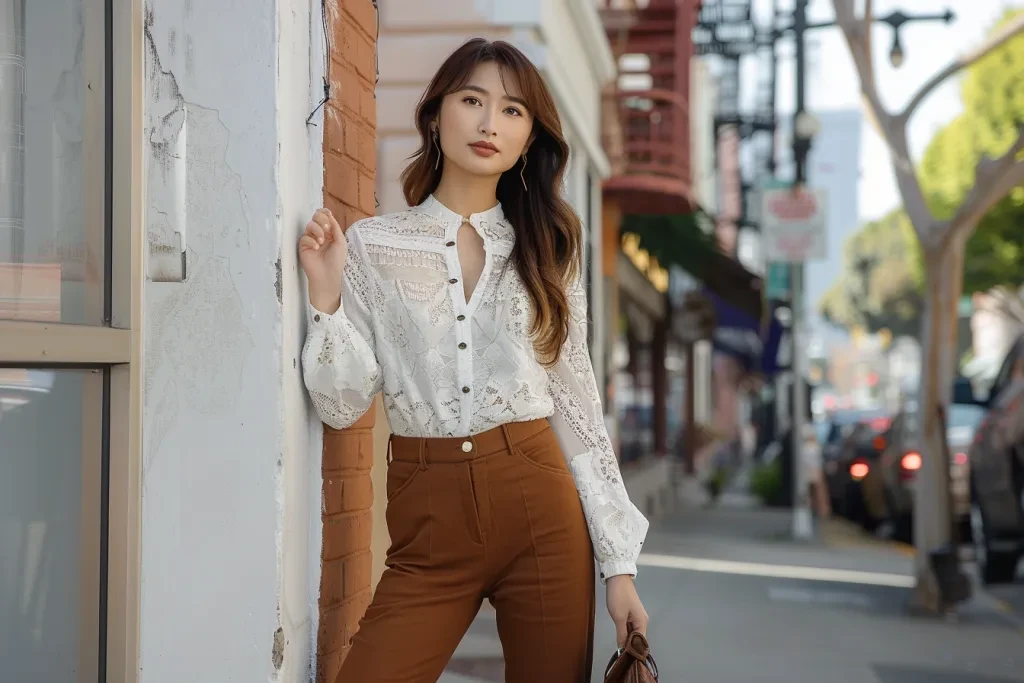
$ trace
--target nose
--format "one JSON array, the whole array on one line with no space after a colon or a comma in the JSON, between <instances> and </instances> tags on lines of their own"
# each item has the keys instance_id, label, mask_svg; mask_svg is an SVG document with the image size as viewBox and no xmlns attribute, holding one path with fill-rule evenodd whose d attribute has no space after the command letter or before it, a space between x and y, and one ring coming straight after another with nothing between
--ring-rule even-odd
<instances>
[{"instance_id":1,"label":"nose","mask_svg":"<svg viewBox=\"0 0 1024 683\"><path fill-rule=\"evenodd\" d=\"M479 124L479 131L481 134L489 137L495 135L494 113L486 109L485 109L481 117Z\"/></svg>"}]
</instances>

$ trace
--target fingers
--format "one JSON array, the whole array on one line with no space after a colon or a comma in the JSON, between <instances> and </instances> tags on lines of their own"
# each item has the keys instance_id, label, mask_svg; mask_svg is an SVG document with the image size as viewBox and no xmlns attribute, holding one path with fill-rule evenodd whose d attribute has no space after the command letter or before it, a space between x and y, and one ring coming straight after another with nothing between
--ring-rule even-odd
<instances>
[{"instance_id":1,"label":"fingers","mask_svg":"<svg viewBox=\"0 0 1024 683\"><path fill-rule=\"evenodd\" d=\"M313 225L319 230L323 238L320 242L327 241L338 241L342 240L344 236L344 232L339 222L328 208L320 208L315 211L310 222Z\"/></svg>"},{"instance_id":2,"label":"fingers","mask_svg":"<svg viewBox=\"0 0 1024 683\"><path fill-rule=\"evenodd\" d=\"M614 622L616 630L616 637L617 647L621 648L625 646L626 641L628 634L627 618L615 618Z\"/></svg>"},{"instance_id":3,"label":"fingers","mask_svg":"<svg viewBox=\"0 0 1024 683\"><path fill-rule=\"evenodd\" d=\"M319 250L320 245L316 239L308 234L304 234L299 241L299 251L301 252L307 250Z\"/></svg>"},{"instance_id":4,"label":"fingers","mask_svg":"<svg viewBox=\"0 0 1024 683\"><path fill-rule=\"evenodd\" d=\"M632 630L639 632L646 637L647 633L649 618L645 610L641 608L636 614L632 614L630 620L632 626Z\"/></svg>"},{"instance_id":5,"label":"fingers","mask_svg":"<svg viewBox=\"0 0 1024 683\"><path fill-rule=\"evenodd\" d=\"M325 231L323 226L316 221L314 216L314 220L309 221L306 226L304 237L310 237L315 241L317 245L323 244L325 240Z\"/></svg>"}]
</instances>

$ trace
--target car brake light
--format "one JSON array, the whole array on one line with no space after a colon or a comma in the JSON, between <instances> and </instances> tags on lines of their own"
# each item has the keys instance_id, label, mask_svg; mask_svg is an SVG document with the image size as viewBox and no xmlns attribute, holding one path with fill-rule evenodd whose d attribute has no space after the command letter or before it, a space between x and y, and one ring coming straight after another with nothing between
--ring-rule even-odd
<instances>
[{"instance_id":1,"label":"car brake light","mask_svg":"<svg viewBox=\"0 0 1024 683\"><path fill-rule=\"evenodd\" d=\"M912 472L919 470L922 465L922 458L920 454L912 451L905 454L901 460L901 469Z\"/></svg>"},{"instance_id":2,"label":"car brake light","mask_svg":"<svg viewBox=\"0 0 1024 683\"><path fill-rule=\"evenodd\" d=\"M886 446L886 439L882 436L876 436L873 440L873 446L875 450L880 452L885 450Z\"/></svg>"},{"instance_id":3,"label":"car brake light","mask_svg":"<svg viewBox=\"0 0 1024 683\"><path fill-rule=\"evenodd\" d=\"M968 458L967 453L959 452L955 454L954 460L955 464L959 466L965 466L968 462Z\"/></svg>"},{"instance_id":4,"label":"car brake light","mask_svg":"<svg viewBox=\"0 0 1024 683\"><path fill-rule=\"evenodd\" d=\"M856 461L851 464L849 472L852 478L856 480L864 479L869 473L870 469L867 463L863 461Z\"/></svg>"}]
</instances>

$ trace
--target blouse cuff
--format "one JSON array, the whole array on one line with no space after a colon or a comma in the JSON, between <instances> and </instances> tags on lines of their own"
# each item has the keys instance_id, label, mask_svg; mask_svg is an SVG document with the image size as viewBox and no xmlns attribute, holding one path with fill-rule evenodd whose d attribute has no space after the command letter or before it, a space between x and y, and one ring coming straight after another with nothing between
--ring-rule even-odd
<instances>
[{"instance_id":1,"label":"blouse cuff","mask_svg":"<svg viewBox=\"0 0 1024 683\"><path fill-rule=\"evenodd\" d=\"M614 560L600 563L600 581L604 585L610 577L618 575L629 575L635 577L637 574L637 567L635 562L619 560Z\"/></svg>"}]
</instances>

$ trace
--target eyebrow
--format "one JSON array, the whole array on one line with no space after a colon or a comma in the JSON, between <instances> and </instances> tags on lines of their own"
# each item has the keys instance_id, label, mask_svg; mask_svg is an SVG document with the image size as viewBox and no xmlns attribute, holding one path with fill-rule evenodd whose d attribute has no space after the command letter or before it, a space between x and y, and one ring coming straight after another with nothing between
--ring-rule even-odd
<instances>
[{"instance_id":1,"label":"eyebrow","mask_svg":"<svg viewBox=\"0 0 1024 683\"><path fill-rule=\"evenodd\" d=\"M485 95L490 95L491 93L484 88L476 85L468 84L461 89L464 91L466 90L476 92ZM503 98L509 101L520 105L525 108L529 108L526 102L521 98L509 96L506 94Z\"/></svg>"}]
</instances>

